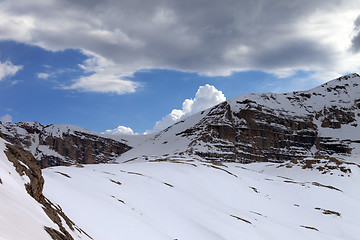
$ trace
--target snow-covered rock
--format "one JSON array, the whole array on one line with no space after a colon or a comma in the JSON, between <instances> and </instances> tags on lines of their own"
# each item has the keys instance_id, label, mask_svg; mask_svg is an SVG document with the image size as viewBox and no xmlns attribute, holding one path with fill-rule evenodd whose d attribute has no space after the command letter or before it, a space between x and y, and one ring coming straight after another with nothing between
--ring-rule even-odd
<instances>
[{"instance_id":1,"label":"snow-covered rock","mask_svg":"<svg viewBox=\"0 0 360 240\"><path fill-rule=\"evenodd\" d=\"M19 123L4 123L0 124L0 130L8 141L30 151L41 164L42 168L58 165L65 165L81 163L103 163L113 161L124 152L131 148L126 144L124 140L118 139L114 140L104 135L97 133L72 125L52 125L44 126L36 122L21 122Z\"/></svg>"},{"instance_id":2,"label":"snow-covered rock","mask_svg":"<svg viewBox=\"0 0 360 240\"><path fill-rule=\"evenodd\" d=\"M351 74L331 81L316 88L306 91L281 94L268 93L260 94L247 94L231 99L211 108L193 115L171 126L144 142L139 146L122 155L118 161L125 161L135 158L148 158L152 156L160 157L177 156L191 156L211 161L234 162L275 161L280 162L288 160L308 157L335 156L346 156L360 152L360 76L356 74Z\"/></svg>"}]
</instances>

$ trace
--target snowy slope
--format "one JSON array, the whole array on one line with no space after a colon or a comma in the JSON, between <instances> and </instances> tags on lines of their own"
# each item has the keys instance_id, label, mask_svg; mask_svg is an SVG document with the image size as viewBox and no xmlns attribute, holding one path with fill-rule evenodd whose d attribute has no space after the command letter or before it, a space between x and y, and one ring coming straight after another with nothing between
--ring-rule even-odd
<instances>
[{"instance_id":1,"label":"snowy slope","mask_svg":"<svg viewBox=\"0 0 360 240\"><path fill-rule=\"evenodd\" d=\"M48 226L56 228L55 224L50 220L42 209L40 204L27 193L25 189L24 183L28 182L29 180L20 176L16 171L10 161L8 161L4 151L6 147L4 141L0 138L0 177L1 181L0 188L0 197L1 201L0 208L0 239L27 239L28 236L32 236L32 239L52 239L45 231L43 226Z\"/></svg>"},{"instance_id":2,"label":"snowy slope","mask_svg":"<svg viewBox=\"0 0 360 240\"><path fill-rule=\"evenodd\" d=\"M31 196L28 193L25 188L25 184L29 184L30 180L27 175L20 176L13 165L8 159L4 152L6 149L5 141L0 137L0 240L21 240L25 239L36 240L49 240L53 238L46 232L45 227L54 229L60 231L59 226L54 223L44 211L44 206L38 202ZM70 230L69 227L64 224L67 231L72 233L72 237L75 239L90 239L79 232Z\"/></svg>"},{"instance_id":3,"label":"snowy slope","mask_svg":"<svg viewBox=\"0 0 360 240\"><path fill-rule=\"evenodd\" d=\"M339 162L335 160L311 159L302 162L272 163L254 163L250 164L230 163L217 165L184 158L153 161L135 161L113 165L107 164L48 168L44 170L45 184L45 194L53 201L61 205L65 211L95 239L99 240L132 239L179 239L183 240L202 239L247 239L258 240L273 239L356 240L360 235L360 189L358 185L360 178L360 166L356 164ZM358 162L360 156L353 156L352 161Z\"/></svg>"}]
</instances>

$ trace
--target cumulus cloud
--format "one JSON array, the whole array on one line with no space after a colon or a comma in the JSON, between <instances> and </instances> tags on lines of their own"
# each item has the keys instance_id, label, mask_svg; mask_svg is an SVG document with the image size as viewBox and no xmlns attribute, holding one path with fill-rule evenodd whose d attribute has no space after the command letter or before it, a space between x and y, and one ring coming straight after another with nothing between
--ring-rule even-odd
<instances>
[{"instance_id":1,"label":"cumulus cloud","mask_svg":"<svg viewBox=\"0 0 360 240\"><path fill-rule=\"evenodd\" d=\"M128 127L122 126L118 126L118 127L112 130L107 130L102 134L117 135L134 135L134 133L132 129Z\"/></svg>"},{"instance_id":2,"label":"cumulus cloud","mask_svg":"<svg viewBox=\"0 0 360 240\"><path fill-rule=\"evenodd\" d=\"M2 116L0 120L2 120L0 121L4 123L5 122L12 122L12 116L8 114L4 114L6 115Z\"/></svg>"},{"instance_id":3,"label":"cumulus cloud","mask_svg":"<svg viewBox=\"0 0 360 240\"><path fill-rule=\"evenodd\" d=\"M87 1L59 0L49 1L3 0L0 11L0 39L13 40L39 46L50 50L79 49L92 58L102 58L111 63L95 69L93 74L77 79L68 89L107 92L111 86L115 86L115 92L121 94L136 91L137 83L126 80L125 76L132 76L137 70L154 68L169 69L198 73L204 75L228 75L235 71L258 70L276 74L281 77L290 75L300 70L323 72L334 70L338 72L357 71L359 67L356 54L347 50L353 45L357 50L359 39L358 35L352 38L353 24L359 13L360 1L352 0L321 0L315 1L289 0L209 0L204 3L198 3L191 0L175 1L150 0L146 1L133 0L115 1L110 0L96 1ZM99 88L102 83L107 87Z\"/></svg>"},{"instance_id":4,"label":"cumulus cloud","mask_svg":"<svg viewBox=\"0 0 360 240\"><path fill-rule=\"evenodd\" d=\"M173 109L170 114L164 117L159 121L155 124L154 128L145 132L146 134L160 131L175 123L181 119L211 107L222 102L226 100L226 98L222 92L218 90L212 85L207 84L204 86L200 86L196 94L194 99L185 99L182 105L182 110L177 109Z\"/></svg>"},{"instance_id":5,"label":"cumulus cloud","mask_svg":"<svg viewBox=\"0 0 360 240\"><path fill-rule=\"evenodd\" d=\"M14 76L18 71L22 69L22 66L20 65L13 65L10 61L6 61L4 62L0 62L0 81L3 80L8 77Z\"/></svg>"}]
</instances>

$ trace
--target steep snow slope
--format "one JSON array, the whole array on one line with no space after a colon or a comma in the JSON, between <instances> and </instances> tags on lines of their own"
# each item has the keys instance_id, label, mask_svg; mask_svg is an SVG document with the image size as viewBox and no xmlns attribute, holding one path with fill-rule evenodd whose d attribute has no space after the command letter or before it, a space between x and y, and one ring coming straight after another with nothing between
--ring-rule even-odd
<instances>
[{"instance_id":1,"label":"steep snow slope","mask_svg":"<svg viewBox=\"0 0 360 240\"><path fill-rule=\"evenodd\" d=\"M345 156L352 154L360 153L360 91L360 78L358 74L352 74L333 80L316 88L306 91L281 94L268 93L262 94L246 94L229 100L211 108L191 116L173 125L150 138L139 146L120 156L119 161L123 162L134 158L142 158L177 156L188 156L215 161L247 162L260 161L282 161L313 156Z\"/></svg>"},{"instance_id":2,"label":"steep snow slope","mask_svg":"<svg viewBox=\"0 0 360 240\"><path fill-rule=\"evenodd\" d=\"M58 233L62 232L58 225L54 223L46 213L49 209L45 205L40 203L29 194L25 186L31 184L31 181L26 174L20 175L17 171L12 162L10 162L4 152L7 148L4 140L0 137L0 240L21 240L25 239L48 240L52 239L48 232L49 231L55 234L54 230L58 231ZM64 221L62 225L67 233L70 233L74 239L90 239L80 231L76 230L71 230L69 226L65 223L65 219L58 215L60 221ZM28 165L19 162L25 169L29 169Z\"/></svg>"},{"instance_id":3,"label":"steep snow slope","mask_svg":"<svg viewBox=\"0 0 360 240\"><path fill-rule=\"evenodd\" d=\"M54 223L50 220L42 209L40 204L26 192L24 184L29 181L26 177L21 177L16 171L10 161L8 161L4 151L6 147L4 141L0 139L0 197L1 201L0 208L0 239L27 239L28 236L33 236L33 239L52 239L45 231L44 226L56 227Z\"/></svg>"},{"instance_id":4,"label":"steep snow slope","mask_svg":"<svg viewBox=\"0 0 360 240\"><path fill-rule=\"evenodd\" d=\"M61 205L65 211L95 239L113 240L118 239L183 239L249 239L256 240L273 239L356 240L360 234L358 224L360 220L360 190L357 185L360 180L360 166L351 162L358 162L360 156L355 156L347 163L333 159L313 159L283 163L254 163L250 164L228 163L217 165L183 158L147 161L136 161L114 165L108 164L48 168L44 170L45 184L45 194L53 201Z\"/></svg>"}]
</instances>

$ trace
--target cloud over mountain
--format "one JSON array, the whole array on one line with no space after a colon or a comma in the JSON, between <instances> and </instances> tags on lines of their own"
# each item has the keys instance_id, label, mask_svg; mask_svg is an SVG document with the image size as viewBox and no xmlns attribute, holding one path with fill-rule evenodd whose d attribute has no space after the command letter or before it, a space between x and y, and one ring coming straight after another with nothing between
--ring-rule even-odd
<instances>
[{"instance_id":1,"label":"cloud over mountain","mask_svg":"<svg viewBox=\"0 0 360 240\"><path fill-rule=\"evenodd\" d=\"M12 116L8 114L6 114L0 118L0 121L5 123L6 122L12 122Z\"/></svg>"},{"instance_id":2,"label":"cloud over mountain","mask_svg":"<svg viewBox=\"0 0 360 240\"><path fill-rule=\"evenodd\" d=\"M203 86L200 86L195 95L194 99L185 99L182 104L182 109L174 109L167 115L160 120L156 122L155 126L151 129L145 131L145 134L148 134L158 132L166 128L184 118L193 114L211 107L226 100L226 98L222 92L218 90L212 85L207 84ZM128 127L123 126L119 126L112 130L107 130L103 133L114 135L133 135L134 133L132 129Z\"/></svg>"},{"instance_id":3,"label":"cloud over mountain","mask_svg":"<svg viewBox=\"0 0 360 240\"><path fill-rule=\"evenodd\" d=\"M212 85L207 84L204 86L200 86L196 94L194 99L185 99L182 105L182 109L174 109L166 116L156 123L153 129L145 131L147 133L151 133L160 131L175 123L183 118L211 107L226 100L226 98L222 92L218 90Z\"/></svg>"},{"instance_id":4,"label":"cloud over mountain","mask_svg":"<svg viewBox=\"0 0 360 240\"><path fill-rule=\"evenodd\" d=\"M103 133L105 134L114 135L133 135L134 133L132 129L128 127L122 126L118 126L118 127L112 130L107 130Z\"/></svg>"}]
</instances>

